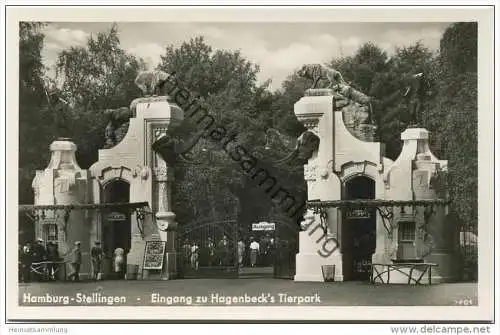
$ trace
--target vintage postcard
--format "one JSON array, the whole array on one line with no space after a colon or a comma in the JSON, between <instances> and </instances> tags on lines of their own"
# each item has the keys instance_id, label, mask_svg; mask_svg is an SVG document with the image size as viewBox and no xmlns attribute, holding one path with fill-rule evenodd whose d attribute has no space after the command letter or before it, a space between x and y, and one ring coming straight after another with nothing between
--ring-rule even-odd
<instances>
[{"instance_id":1,"label":"vintage postcard","mask_svg":"<svg viewBox=\"0 0 500 335\"><path fill-rule=\"evenodd\" d=\"M272 7L129 7L38 7L10 7L6 8L7 96L7 194L7 209L6 242L7 267L6 315L8 321L48 320L52 322L214 320L407 322L420 321L493 321L494 279L493 137L494 133L493 79L494 75L493 7Z\"/></svg>"}]
</instances>

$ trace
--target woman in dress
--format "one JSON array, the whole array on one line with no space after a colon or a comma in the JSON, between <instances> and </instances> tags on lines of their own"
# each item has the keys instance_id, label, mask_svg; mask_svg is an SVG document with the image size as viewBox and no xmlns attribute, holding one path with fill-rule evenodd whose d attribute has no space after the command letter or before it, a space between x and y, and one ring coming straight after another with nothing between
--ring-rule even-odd
<instances>
[{"instance_id":1,"label":"woman in dress","mask_svg":"<svg viewBox=\"0 0 500 335\"><path fill-rule=\"evenodd\" d=\"M259 252L260 247L259 243L252 238L251 239L250 248L250 252L251 266L254 267L257 263L257 259Z\"/></svg>"},{"instance_id":2,"label":"woman in dress","mask_svg":"<svg viewBox=\"0 0 500 335\"><path fill-rule=\"evenodd\" d=\"M124 268L125 264L124 253L124 249L119 247L114 250L114 265L115 275L116 275L118 279L124 279L124 275L125 273Z\"/></svg>"}]
</instances>

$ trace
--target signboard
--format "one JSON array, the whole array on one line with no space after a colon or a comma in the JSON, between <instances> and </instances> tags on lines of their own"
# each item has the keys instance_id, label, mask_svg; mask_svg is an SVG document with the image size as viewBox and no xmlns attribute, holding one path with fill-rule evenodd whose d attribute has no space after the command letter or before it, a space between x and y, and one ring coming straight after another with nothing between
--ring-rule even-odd
<instances>
[{"instance_id":1,"label":"signboard","mask_svg":"<svg viewBox=\"0 0 500 335\"><path fill-rule=\"evenodd\" d=\"M125 221L126 219L126 215L122 213L118 212L110 212L112 213L108 214L107 219L109 221Z\"/></svg>"},{"instance_id":2,"label":"signboard","mask_svg":"<svg viewBox=\"0 0 500 335\"><path fill-rule=\"evenodd\" d=\"M161 270L163 266L164 257L166 245L166 241L146 241L145 251L143 263L143 269L150 270Z\"/></svg>"},{"instance_id":3,"label":"signboard","mask_svg":"<svg viewBox=\"0 0 500 335\"><path fill-rule=\"evenodd\" d=\"M367 219L371 217L371 213L370 210L362 208L357 208L359 209L351 209L347 211L346 215L347 219Z\"/></svg>"},{"instance_id":4,"label":"signboard","mask_svg":"<svg viewBox=\"0 0 500 335\"><path fill-rule=\"evenodd\" d=\"M275 223L259 222L261 223L253 223L252 226L252 231L274 231L275 229Z\"/></svg>"}]
</instances>

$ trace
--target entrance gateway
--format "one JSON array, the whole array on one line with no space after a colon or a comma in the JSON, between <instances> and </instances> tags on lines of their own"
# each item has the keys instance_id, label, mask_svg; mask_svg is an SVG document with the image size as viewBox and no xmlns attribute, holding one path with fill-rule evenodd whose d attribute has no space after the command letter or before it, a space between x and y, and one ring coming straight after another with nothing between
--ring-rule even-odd
<instances>
[{"instance_id":1,"label":"entrance gateway","mask_svg":"<svg viewBox=\"0 0 500 335\"><path fill-rule=\"evenodd\" d=\"M369 263L387 264L419 261L438 264L432 274L433 282L452 280L456 277L456 234L451 233L445 223L445 206L429 206L439 196L432 186L433 177L447 166L447 162L436 158L429 149L427 129L409 128L402 133L403 149L396 162L384 157L381 143L374 142L372 125L362 123L350 124L348 112L337 108L333 91L329 89L307 90L305 94L295 105L294 112L298 119L307 129L308 136L302 136L297 150L307 153L304 175L308 189L308 199L317 201L309 207L304 216L313 220L312 228L306 231L290 231L287 225L275 223L275 248L275 277L292 278L296 281L323 281L322 265L335 265L335 281L366 279ZM106 217L94 210L84 210L70 217L66 224L61 220L51 223L58 233L57 239L61 250L66 250L77 240L82 241L82 248L87 249L97 240L101 240L111 248L123 243L128 248L127 265L132 278L136 274L144 274L143 279L175 279L181 276L180 254L183 238L192 237L202 243L211 236L215 242L226 234L230 242L227 254L222 252L215 258L223 270L218 273L233 272L236 257L234 244L242 235L234 221L196 223L176 222L171 196L172 186L175 182L172 169L159 154L152 150L152 145L168 128L177 126L183 120L183 111L166 96L135 99L128 108L131 118L116 131L126 129L125 136L115 143L107 143L107 148L99 150L99 160L87 170L79 168L75 157L76 145L67 139L56 141L51 144L52 158L46 170L37 171L33 184L36 205L61 205L102 204L108 201L146 202L149 206L146 212L133 212L119 220L120 215ZM143 269L146 241L163 241L164 255L161 269ZM377 199L364 207L353 210L337 203L352 199ZM46 221L36 220L36 236L43 237L49 229ZM405 206L390 205L391 201L404 201ZM200 268L209 261L200 255ZM81 276L88 275L89 271L84 265ZM399 276L391 274L391 280L397 282ZM316 139L312 146L307 142L311 137ZM91 264L87 255L82 262ZM317 225L325 229L312 229Z\"/></svg>"},{"instance_id":2,"label":"entrance gateway","mask_svg":"<svg viewBox=\"0 0 500 335\"><path fill-rule=\"evenodd\" d=\"M298 243L298 230L295 224L285 217L269 217L260 219L250 225L242 225L236 218L218 221L194 222L180 227L178 231L178 251L177 255L178 277L183 278L244 278L271 277L287 279L293 279L295 267L294 266ZM252 268L250 244L254 240L259 243L259 252L256 258L256 264ZM194 245L196 256L192 258Z\"/></svg>"},{"instance_id":3,"label":"entrance gateway","mask_svg":"<svg viewBox=\"0 0 500 335\"><path fill-rule=\"evenodd\" d=\"M342 210L342 219L343 223L342 227L343 265L344 280L368 280L370 276L371 258L375 251L376 243L376 210L373 208L355 208ZM361 175L352 178L345 182L343 186L343 199L349 200L364 199L375 199L375 181L365 176Z\"/></svg>"}]
</instances>

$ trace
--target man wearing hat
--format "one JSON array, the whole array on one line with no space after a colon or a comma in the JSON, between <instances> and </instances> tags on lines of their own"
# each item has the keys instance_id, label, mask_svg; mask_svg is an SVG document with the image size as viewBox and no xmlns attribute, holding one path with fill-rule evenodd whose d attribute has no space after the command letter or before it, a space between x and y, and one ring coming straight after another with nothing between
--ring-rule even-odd
<instances>
[{"instance_id":1,"label":"man wearing hat","mask_svg":"<svg viewBox=\"0 0 500 335\"><path fill-rule=\"evenodd\" d=\"M95 280L99 280L100 278L101 269L103 254L100 241L95 241L95 245L91 248L91 257L92 261L93 279Z\"/></svg>"},{"instance_id":2,"label":"man wearing hat","mask_svg":"<svg viewBox=\"0 0 500 335\"><path fill-rule=\"evenodd\" d=\"M79 276L80 268L82 261L81 242L76 240L74 248L71 251L71 258L70 260L71 272L68 277L69 280L79 281Z\"/></svg>"}]
</instances>

